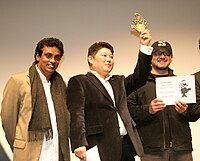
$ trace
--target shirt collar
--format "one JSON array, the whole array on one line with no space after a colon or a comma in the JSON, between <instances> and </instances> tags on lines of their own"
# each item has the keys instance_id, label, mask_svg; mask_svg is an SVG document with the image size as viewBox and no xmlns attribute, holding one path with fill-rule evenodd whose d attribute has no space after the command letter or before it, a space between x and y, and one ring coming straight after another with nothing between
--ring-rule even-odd
<instances>
[{"instance_id":1,"label":"shirt collar","mask_svg":"<svg viewBox=\"0 0 200 161\"><path fill-rule=\"evenodd\" d=\"M43 83L48 84L50 84L50 80L49 83L46 78L42 73L38 67L37 64L35 66L38 73Z\"/></svg>"},{"instance_id":2,"label":"shirt collar","mask_svg":"<svg viewBox=\"0 0 200 161\"><path fill-rule=\"evenodd\" d=\"M95 72L97 71L91 70L89 72L95 75L98 79L102 80L107 81L113 76L109 74L108 74L104 80L102 77L98 74L100 73Z\"/></svg>"}]
</instances>

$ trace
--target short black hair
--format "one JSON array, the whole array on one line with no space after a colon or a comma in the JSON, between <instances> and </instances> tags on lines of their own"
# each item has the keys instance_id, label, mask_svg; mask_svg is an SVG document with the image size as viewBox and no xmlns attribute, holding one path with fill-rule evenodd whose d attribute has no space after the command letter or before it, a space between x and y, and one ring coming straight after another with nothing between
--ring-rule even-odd
<instances>
[{"instance_id":1,"label":"short black hair","mask_svg":"<svg viewBox=\"0 0 200 161\"><path fill-rule=\"evenodd\" d=\"M95 56L100 49L105 48L109 49L113 55L114 51L114 49L112 45L106 42L100 41L101 42L96 42L89 47L88 52L88 57L91 56ZM90 66L89 60L88 63Z\"/></svg>"},{"instance_id":2,"label":"short black hair","mask_svg":"<svg viewBox=\"0 0 200 161\"><path fill-rule=\"evenodd\" d=\"M58 48L60 50L61 56L62 57L64 53L63 43L58 39L56 38L51 37L47 38L44 38L38 42L35 50L35 54L34 56L36 65L38 62L36 59L36 56L37 54L41 57L43 51L42 50L45 46L50 47L54 47L54 46Z\"/></svg>"},{"instance_id":3,"label":"short black hair","mask_svg":"<svg viewBox=\"0 0 200 161\"><path fill-rule=\"evenodd\" d=\"M111 52L113 54L114 53L114 49L113 49L112 45L108 44L110 43L104 42L96 42L90 46L88 50L88 56L92 55L91 56L97 55L96 54L100 49L104 48L108 48Z\"/></svg>"}]
</instances>

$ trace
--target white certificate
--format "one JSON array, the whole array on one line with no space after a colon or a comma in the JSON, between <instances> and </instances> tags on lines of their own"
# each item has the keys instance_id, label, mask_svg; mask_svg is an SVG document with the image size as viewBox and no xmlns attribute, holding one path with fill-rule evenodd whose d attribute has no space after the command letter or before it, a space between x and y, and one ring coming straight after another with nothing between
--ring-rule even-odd
<instances>
[{"instance_id":1,"label":"white certificate","mask_svg":"<svg viewBox=\"0 0 200 161\"><path fill-rule=\"evenodd\" d=\"M196 103L196 99L195 84L195 79L194 75L190 75L188 76L177 76L161 77L157 77L156 80L156 94L157 98L163 100L166 105L174 105L176 101L180 100L185 102L186 103Z\"/></svg>"},{"instance_id":2,"label":"white certificate","mask_svg":"<svg viewBox=\"0 0 200 161\"><path fill-rule=\"evenodd\" d=\"M86 151L86 161L101 161L100 156L98 151L98 147L96 146L95 146L90 149Z\"/></svg>"}]
</instances>

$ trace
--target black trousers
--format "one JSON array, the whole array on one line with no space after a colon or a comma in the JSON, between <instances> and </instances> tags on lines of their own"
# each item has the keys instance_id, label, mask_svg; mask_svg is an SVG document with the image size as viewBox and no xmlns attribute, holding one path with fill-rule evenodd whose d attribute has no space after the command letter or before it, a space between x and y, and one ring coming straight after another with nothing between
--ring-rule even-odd
<instances>
[{"instance_id":1,"label":"black trousers","mask_svg":"<svg viewBox=\"0 0 200 161\"><path fill-rule=\"evenodd\" d=\"M136 152L134 147L128 135L126 135L121 139L122 141L122 156L121 161L135 161Z\"/></svg>"},{"instance_id":2,"label":"black trousers","mask_svg":"<svg viewBox=\"0 0 200 161\"><path fill-rule=\"evenodd\" d=\"M193 161L192 154L192 152L185 152L187 151L180 152L176 152L172 150L174 149L169 148L171 149L168 149L162 152L153 152L150 154L145 154L143 155L145 156L141 157L141 161Z\"/></svg>"}]
</instances>

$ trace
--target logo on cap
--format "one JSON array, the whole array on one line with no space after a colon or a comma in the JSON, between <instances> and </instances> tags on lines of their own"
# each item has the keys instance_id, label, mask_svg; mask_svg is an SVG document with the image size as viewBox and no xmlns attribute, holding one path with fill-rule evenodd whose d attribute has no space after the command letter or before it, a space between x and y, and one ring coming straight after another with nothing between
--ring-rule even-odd
<instances>
[{"instance_id":1,"label":"logo on cap","mask_svg":"<svg viewBox=\"0 0 200 161\"><path fill-rule=\"evenodd\" d=\"M158 42L158 46L163 46L163 47L167 45L166 42L167 41L159 40Z\"/></svg>"}]
</instances>

